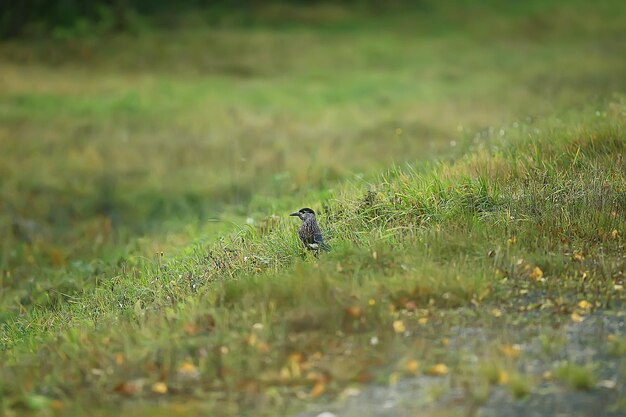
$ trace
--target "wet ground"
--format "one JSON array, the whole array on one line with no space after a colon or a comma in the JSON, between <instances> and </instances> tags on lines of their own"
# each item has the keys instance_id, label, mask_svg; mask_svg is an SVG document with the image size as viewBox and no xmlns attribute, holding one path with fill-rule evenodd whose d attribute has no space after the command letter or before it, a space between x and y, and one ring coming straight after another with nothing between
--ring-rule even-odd
<instances>
[{"instance_id":1,"label":"wet ground","mask_svg":"<svg viewBox=\"0 0 626 417\"><path fill-rule=\"evenodd\" d=\"M492 417L509 416L515 417L554 416L581 417L585 416L610 417L626 416L626 363L623 352L616 352L611 340L623 336L626 332L626 312L598 312L585 317L583 321L539 326L526 323L507 329L512 333L518 332L518 339L526 341L517 345L522 352L516 362L517 371L536 382L528 385L529 393L515 396L509 385L487 385L483 388L469 387L452 374L442 377L422 376L400 379L395 385L367 385L346 390L338 399L330 404L316 404L296 417L383 417L446 416L450 415ZM466 327L457 327L450 330L450 349L461 351L466 363L477 362L481 352L494 336L489 329ZM554 370L560 363L573 363L593 368L594 382L589 388L576 389L566 380L553 377Z\"/></svg>"}]
</instances>

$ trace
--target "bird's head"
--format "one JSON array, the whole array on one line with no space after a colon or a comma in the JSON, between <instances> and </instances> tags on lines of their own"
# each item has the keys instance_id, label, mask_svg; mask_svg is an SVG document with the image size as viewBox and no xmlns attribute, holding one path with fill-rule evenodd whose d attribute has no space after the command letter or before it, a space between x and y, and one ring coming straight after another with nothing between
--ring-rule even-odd
<instances>
[{"instance_id":1,"label":"bird's head","mask_svg":"<svg viewBox=\"0 0 626 417\"><path fill-rule=\"evenodd\" d=\"M302 221L306 220L308 218L315 218L315 213L312 209L308 208L302 208L297 212L291 213L290 216L295 216L299 217Z\"/></svg>"}]
</instances>

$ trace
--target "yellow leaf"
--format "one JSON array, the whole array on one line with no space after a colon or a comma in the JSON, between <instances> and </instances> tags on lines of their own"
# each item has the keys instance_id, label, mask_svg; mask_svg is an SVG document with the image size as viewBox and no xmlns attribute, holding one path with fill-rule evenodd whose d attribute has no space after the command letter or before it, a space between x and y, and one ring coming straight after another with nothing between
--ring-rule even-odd
<instances>
[{"instance_id":1,"label":"yellow leaf","mask_svg":"<svg viewBox=\"0 0 626 417\"><path fill-rule=\"evenodd\" d=\"M513 236L507 240L507 244L510 246L514 245L516 242L516 238L517 237Z\"/></svg>"},{"instance_id":2,"label":"yellow leaf","mask_svg":"<svg viewBox=\"0 0 626 417\"><path fill-rule=\"evenodd\" d=\"M291 379L291 374L288 368L287 367L283 367L280 371L280 379L283 380L287 380Z\"/></svg>"},{"instance_id":3,"label":"yellow leaf","mask_svg":"<svg viewBox=\"0 0 626 417\"><path fill-rule=\"evenodd\" d=\"M361 308L357 306L349 306L346 311L349 316L356 319L357 318L358 318L361 316L362 312Z\"/></svg>"},{"instance_id":4,"label":"yellow leaf","mask_svg":"<svg viewBox=\"0 0 626 417\"><path fill-rule=\"evenodd\" d=\"M543 276L543 272L538 266L534 268L530 275L531 278L536 281L541 279Z\"/></svg>"},{"instance_id":5,"label":"yellow leaf","mask_svg":"<svg viewBox=\"0 0 626 417\"><path fill-rule=\"evenodd\" d=\"M262 341L256 344L257 349L261 352L264 353L268 353L270 350L270 346L266 343Z\"/></svg>"},{"instance_id":6,"label":"yellow leaf","mask_svg":"<svg viewBox=\"0 0 626 417\"><path fill-rule=\"evenodd\" d=\"M300 363L295 361L291 361L290 364L290 373L292 377L297 379L301 377L301 368Z\"/></svg>"},{"instance_id":7,"label":"yellow leaf","mask_svg":"<svg viewBox=\"0 0 626 417\"><path fill-rule=\"evenodd\" d=\"M167 385L163 382L155 382L151 387L152 392L159 394L165 394L168 392L168 388Z\"/></svg>"},{"instance_id":8,"label":"yellow leaf","mask_svg":"<svg viewBox=\"0 0 626 417\"><path fill-rule=\"evenodd\" d=\"M193 363L189 362L184 362L178 369L178 373L182 376L190 378L197 378L201 375L198 369Z\"/></svg>"},{"instance_id":9,"label":"yellow leaf","mask_svg":"<svg viewBox=\"0 0 626 417\"><path fill-rule=\"evenodd\" d=\"M406 370L411 373L417 373L417 372L419 368L419 362L413 359L407 362L405 366Z\"/></svg>"},{"instance_id":10,"label":"yellow leaf","mask_svg":"<svg viewBox=\"0 0 626 417\"><path fill-rule=\"evenodd\" d=\"M125 356L121 353L117 353L115 356L115 361L116 365L121 365L125 363Z\"/></svg>"},{"instance_id":11,"label":"yellow leaf","mask_svg":"<svg viewBox=\"0 0 626 417\"><path fill-rule=\"evenodd\" d=\"M434 365L428 369L426 373L429 375L434 376L441 376L446 375L449 371L448 366L442 363L437 363L439 364Z\"/></svg>"},{"instance_id":12,"label":"yellow leaf","mask_svg":"<svg viewBox=\"0 0 626 417\"><path fill-rule=\"evenodd\" d=\"M507 384L510 378L509 379L509 374L505 371L503 370L499 370L498 373L498 384Z\"/></svg>"},{"instance_id":13,"label":"yellow leaf","mask_svg":"<svg viewBox=\"0 0 626 417\"><path fill-rule=\"evenodd\" d=\"M294 363L300 363L304 362L304 357L301 353L297 352L289 355L288 360L289 362Z\"/></svg>"},{"instance_id":14,"label":"yellow leaf","mask_svg":"<svg viewBox=\"0 0 626 417\"><path fill-rule=\"evenodd\" d=\"M314 385L310 393L311 398L315 398L321 395L325 390L326 385L323 381L319 381L314 384Z\"/></svg>"},{"instance_id":15,"label":"yellow leaf","mask_svg":"<svg viewBox=\"0 0 626 417\"><path fill-rule=\"evenodd\" d=\"M421 325L423 325L427 324L428 320L428 318L426 317L422 317L418 319L418 323Z\"/></svg>"},{"instance_id":16,"label":"yellow leaf","mask_svg":"<svg viewBox=\"0 0 626 417\"><path fill-rule=\"evenodd\" d=\"M583 300L578 303L578 307L582 309L587 310L591 308L592 306L593 305L589 302L585 300Z\"/></svg>"},{"instance_id":17,"label":"yellow leaf","mask_svg":"<svg viewBox=\"0 0 626 417\"><path fill-rule=\"evenodd\" d=\"M576 262L582 261L584 258L584 257L581 253L577 252L572 256L572 260Z\"/></svg>"},{"instance_id":18,"label":"yellow leaf","mask_svg":"<svg viewBox=\"0 0 626 417\"><path fill-rule=\"evenodd\" d=\"M608 334L606 338L607 340L608 341L613 341L617 340L617 336L614 334L609 334L609 336Z\"/></svg>"},{"instance_id":19,"label":"yellow leaf","mask_svg":"<svg viewBox=\"0 0 626 417\"><path fill-rule=\"evenodd\" d=\"M571 315L571 320L578 323L579 322L581 322L585 319L577 313L575 312L574 311Z\"/></svg>"},{"instance_id":20,"label":"yellow leaf","mask_svg":"<svg viewBox=\"0 0 626 417\"><path fill-rule=\"evenodd\" d=\"M502 315L502 311L498 308L494 308L491 310L491 314L495 317L501 317Z\"/></svg>"},{"instance_id":21,"label":"yellow leaf","mask_svg":"<svg viewBox=\"0 0 626 417\"><path fill-rule=\"evenodd\" d=\"M376 304L376 300L374 299L369 299L368 303L370 306L374 306Z\"/></svg>"},{"instance_id":22,"label":"yellow leaf","mask_svg":"<svg viewBox=\"0 0 626 417\"><path fill-rule=\"evenodd\" d=\"M199 329L197 325L193 323L188 323L183 326L183 331L187 334L191 336L196 335L199 331Z\"/></svg>"},{"instance_id":23,"label":"yellow leaf","mask_svg":"<svg viewBox=\"0 0 626 417\"><path fill-rule=\"evenodd\" d=\"M617 229L614 229L611 233L611 237L616 240L619 235L619 233Z\"/></svg>"},{"instance_id":24,"label":"yellow leaf","mask_svg":"<svg viewBox=\"0 0 626 417\"><path fill-rule=\"evenodd\" d=\"M513 344L515 345L505 345L501 347L500 348L500 352L507 357L514 359L518 358L520 356L521 352L521 348L519 345Z\"/></svg>"},{"instance_id":25,"label":"yellow leaf","mask_svg":"<svg viewBox=\"0 0 626 417\"><path fill-rule=\"evenodd\" d=\"M406 327L403 321L401 320L397 320L393 322L393 328L396 333L402 333L406 331Z\"/></svg>"}]
</instances>

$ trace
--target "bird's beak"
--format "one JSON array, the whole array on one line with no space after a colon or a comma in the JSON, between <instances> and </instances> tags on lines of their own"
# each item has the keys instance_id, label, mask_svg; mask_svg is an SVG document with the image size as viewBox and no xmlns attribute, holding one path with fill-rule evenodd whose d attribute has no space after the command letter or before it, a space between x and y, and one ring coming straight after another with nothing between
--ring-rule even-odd
<instances>
[{"instance_id":1,"label":"bird's beak","mask_svg":"<svg viewBox=\"0 0 626 417\"><path fill-rule=\"evenodd\" d=\"M292 213L288 216L298 216L299 218L299 212L295 212L293 213Z\"/></svg>"}]
</instances>

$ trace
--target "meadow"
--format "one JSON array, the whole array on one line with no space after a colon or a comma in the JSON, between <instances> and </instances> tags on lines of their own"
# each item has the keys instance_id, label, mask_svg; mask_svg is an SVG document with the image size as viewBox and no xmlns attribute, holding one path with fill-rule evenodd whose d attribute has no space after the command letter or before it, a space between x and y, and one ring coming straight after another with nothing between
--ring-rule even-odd
<instances>
[{"instance_id":1,"label":"meadow","mask_svg":"<svg viewBox=\"0 0 626 417\"><path fill-rule=\"evenodd\" d=\"M475 6L417 8L368 14L333 5L265 7L252 23L236 15L219 25L189 14L171 28L140 27L136 33L59 35L45 39L15 39L0 42L0 411L7 415L289 415L333 406L339 416L366 415L342 404L373 386L394 387L414 379L427 388L394 415L489 415L490 410L513 415L517 407L547 411L537 398L551 397L555 412L623 416L625 386L624 283L626 216L625 116L626 60L624 6L619 2L553 2L501 6L485 2ZM296 236L297 221L287 215L305 205L316 209L332 251L317 258L303 252ZM571 411L572 396L587 401Z\"/></svg>"}]
</instances>

